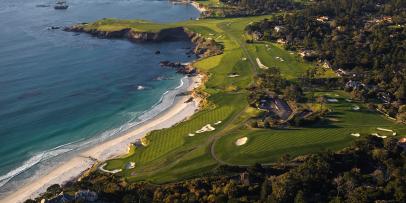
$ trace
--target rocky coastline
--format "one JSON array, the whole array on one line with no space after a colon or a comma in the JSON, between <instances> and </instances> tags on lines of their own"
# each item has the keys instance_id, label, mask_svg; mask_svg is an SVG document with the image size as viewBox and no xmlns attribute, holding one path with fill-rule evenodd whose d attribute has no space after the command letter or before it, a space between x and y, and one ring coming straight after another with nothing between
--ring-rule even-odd
<instances>
[{"instance_id":1,"label":"rocky coastline","mask_svg":"<svg viewBox=\"0 0 406 203\"><path fill-rule=\"evenodd\" d=\"M99 38L108 38L106 39L122 38L127 39L133 42L139 43L152 42L174 41L183 40L190 40L194 45L192 51L196 56L201 57L207 57L222 54L223 52L223 47L212 39L207 39L203 37L199 34L191 31L183 27L177 27L161 29L161 30L157 32L137 31L130 28L126 28L121 30L113 31L106 31L95 29L87 29L87 23L83 23L75 25L68 27L66 27L62 30L69 32L86 33Z\"/></svg>"}]
</instances>

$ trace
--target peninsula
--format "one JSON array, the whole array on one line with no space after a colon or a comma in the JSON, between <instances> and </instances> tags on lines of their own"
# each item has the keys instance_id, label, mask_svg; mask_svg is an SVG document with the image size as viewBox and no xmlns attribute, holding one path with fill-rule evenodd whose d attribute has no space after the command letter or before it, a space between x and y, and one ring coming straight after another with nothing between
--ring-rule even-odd
<instances>
[{"instance_id":1,"label":"peninsula","mask_svg":"<svg viewBox=\"0 0 406 203\"><path fill-rule=\"evenodd\" d=\"M374 56L361 55L354 59L340 49L339 39L353 39L360 43L372 43L384 34L369 35L369 31L376 33L383 29L392 34L392 39L405 44L405 22L398 16L404 16L404 12L394 9L390 24L383 19L374 26L365 23L377 23L366 18L380 19L384 11L372 1L357 1L360 5L350 4L350 0L324 0L316 5L311 1L259 1L244 4L245 0L221 1L211 0L193 2L206 9L204 14L212 17L176 23L161 24L140 20L103 19L92 23L84 23L71 26L66 31L87 33L98 38L122 38L138 43L156 43L173 40L191 40L195 45L193 52L200 57L190 65L199 72L199 76L192 77L189 88L194 96L193 102L185 103L191 96L182 96L172 108L162 115L117 138L84 152L82 156L95 158L101 161L79 180L65 187L58 187L58 192L73 193L80 189L88 189L94 191L106 200L128 202L137 200L159 202L191 201L196 202L225 202L230 201L253 202L318 202L339 201L366 202L374 200L392 200L399 203L405 200L405 179L401 175L405 170L405 142L406 128L404 124L405 100L404 78L395 74L389 76L402 84L388 84L386 93L376 90L383 87L383 79L370 70L375 64L363 60L373 60ZM53 183L61 183L79 175L85 169L96 163L86 158L75 158L36 183L23 187L17 195L6 200L15 201L36 196L26 196ZM393 65L404 71L404 50L396 53L379 52L393 59ZM350 28L340 15L349 14L361 19L364 24L355 24ZM126 156L124 149L137 138L140 139ZM37 201L48 196L58 196L57 192L41 190L44 194ZM390 67L381 65L383 57L376 60L377 67L389 72ZM360 38L372 37L366 41L349 37L358 33L365 33ZM332 2L347 2L340 5L339 13L332 8ZM366 47L356 47L362 54L376 49ZM373 98L374 94L387 96L389 101ZM385 44L393 49L401 50L397 44ZM372 4L375 9L363 11ZM54 181L49 177L58 177L58 181ZM352 33L346 29L357 29ZM96 186L107 182L107 186ZM388 6L396 3L389 1Z\"/></svg>"}]
</instances>

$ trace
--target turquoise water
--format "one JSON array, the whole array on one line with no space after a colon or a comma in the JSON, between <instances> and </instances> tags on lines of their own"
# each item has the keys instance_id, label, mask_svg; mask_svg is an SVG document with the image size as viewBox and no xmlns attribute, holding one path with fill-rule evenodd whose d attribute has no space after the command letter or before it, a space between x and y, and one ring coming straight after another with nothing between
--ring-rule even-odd
<instances>
[{"instance_id":1,"label":"turquoise water","mask_svg":"<svg viewBox=\"0 0 406 203\"><path fill-rule=\"evenodd\" d=\"M0 81L0 193L7 192L27 178L44 170L48 165L61 160L69 153L92 144L94 140L107 139L136 124L155 115L169 106L175 94L170 92L163 100L162 95L169 90L179 86L181 77L172 70L159 67L159 61L165 60L185 62L191 60L185 54L192 45L188 42L175 42L136 44L121 40L96 39L85 34L76 35L58 30L48 30L49 26L65 26L81 22L88 22L107 17L111 17L131 19L135 18L151 20L159 22L169 22L187 20L198 16L198 12L190 5L174 5L167 1L129 0L68 0L69 10L55 10L51 7L36 7L41 4L52 5L54 1L40 0L1 0L0 8ZM160 50L162 54L155 55L155 50ZM159 103L152 111L148 111Z\"/></svg>"}]
</instances>

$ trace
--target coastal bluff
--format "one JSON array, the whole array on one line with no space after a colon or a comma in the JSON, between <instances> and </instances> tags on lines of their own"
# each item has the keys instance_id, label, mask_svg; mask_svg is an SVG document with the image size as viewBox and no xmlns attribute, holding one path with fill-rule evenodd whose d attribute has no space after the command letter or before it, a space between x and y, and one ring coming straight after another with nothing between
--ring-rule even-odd
<instances>
[{"instance_id":1,"label":"coastal bluff","mask_svg":"<svg viewBox=\"0 0 406 203\"><path fill-rule=\"evenodd\" d=\"M147 21L135 20L104 19L103 19L92 23L82 23L73 25L69 27L65 27L63 31L86 33L99 38L115 39L127 39L130 41L138 43L153 42L178 41L181 40L190 40L194 45L192 51L199 57L207 57L222 54L223 52L223 47L212 39L206 39L199 34L191 31L185 27L168 24L158 24Z\"/></svg>"}]
</instances>

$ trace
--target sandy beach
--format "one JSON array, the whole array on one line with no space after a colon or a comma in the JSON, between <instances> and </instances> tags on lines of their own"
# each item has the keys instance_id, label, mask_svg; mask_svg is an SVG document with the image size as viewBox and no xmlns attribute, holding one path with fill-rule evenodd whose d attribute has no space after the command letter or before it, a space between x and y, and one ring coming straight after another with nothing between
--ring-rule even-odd
<instances>
[{"instance_id":1,"label":"sandy beach","mask_svg":"<svg viewBox=\"0 0 406 203\"><path fill-rule=\"evenodd\" d=\"M46 188L53 184L63 184L68 181L76 179L87 170L93 166L97 161L102 162L111 158L123 155L127 152L128 145L133 142L138 138L144 137L148 132L159 129L168 128L192 116L198 109L198 102L195 98L193 102L184 103L190 98L190 94L185 96L180 96L176 99L174 104L164 112L117 137L92 147L82 152L58 166L49 173L35 180L31 183L26 184L12 194L11 194L0 201L2 203L13 203L22 202L29 198L33 198L46 191ZM192 78L190 85L187 90L193 90L201 84L201 76L197 76Z\"/></svg>"}]
</instances>

